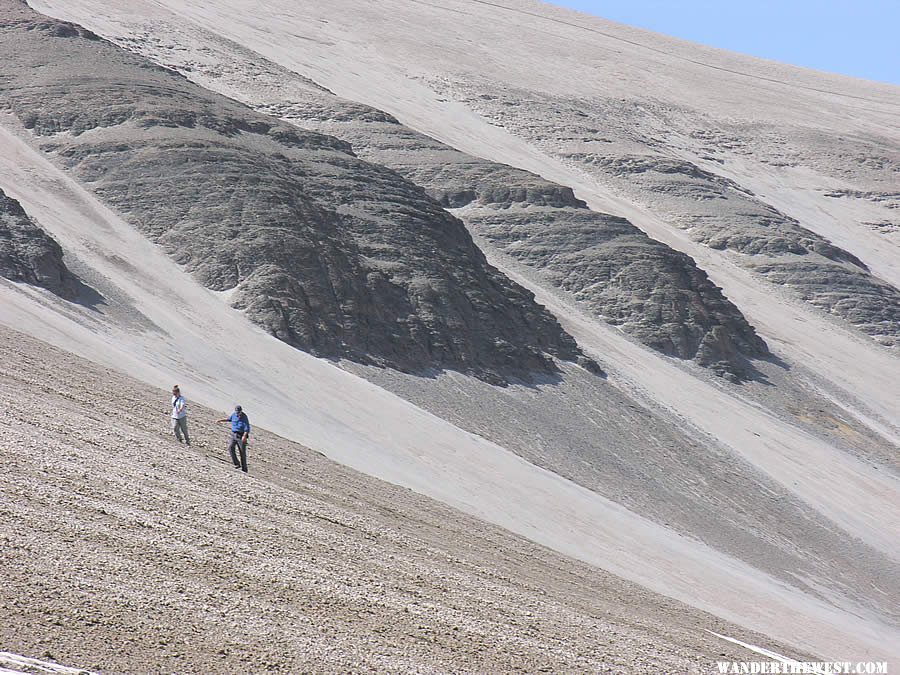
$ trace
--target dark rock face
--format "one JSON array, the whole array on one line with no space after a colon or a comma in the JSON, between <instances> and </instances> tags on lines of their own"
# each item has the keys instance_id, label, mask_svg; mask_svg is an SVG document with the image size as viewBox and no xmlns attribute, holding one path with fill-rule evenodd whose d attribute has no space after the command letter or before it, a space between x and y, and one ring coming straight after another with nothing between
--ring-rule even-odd
<instances>
[{"instance_id":1,"label":"dark rock face","mask_svg":"<svg viewBox=\"0 0 900 675\"><path fill-rule=\"evenodd\" d=\"M485 117L526 138L568 164L578 167L610 190L642 205L671 225L688 231L693 239L713 249L736 253L733 261L765 277L767 281L789 288L797 297L825 311L888 346L900 345L900 290L873 275L859 259L767 203L737 183L684 158L688 156L718 163L744 157L775 167L811 167L824 176L861 183L879 189L827 191L827 197L865 200L889 211L897 208L896 180L900 169L900 153L882 138L834 138L819 130L799 128L791 130L730 126L691 111L645 101L609 99L570 99L501 87L491 83L444 83L435 88L450 97L461 100ZM886 229L895 226L891 218Z\"/></svg>"},{"instance_id":2,"label":"dark rock face","mask_svg":"<svg viewBox=\"0 0 900 675\"><path fill-rule=\"evenodd\" d=\"M626 220L581 209L568 212L539 207L519 209L514 213L483 209L467 221L497 247L525 263L544 271L548 278L588 306L595 314L639 339L643 343L667 355L694 361L720 372L741 376L746 358L767 355L767 347L740 313L689 257L647 237Z\"/></svg>"},{"instance_id":3,"label":"dark rock face","mask_svg":"<svg viewBox=\"0 0 900 675\"><path fill-rule=\"evenodd\" d=\"M846 321L886 346L900 346L900 292L893 286L856 267L849 265L824 264L814 256L803 259L765 259L747 264L754 270L775 283L796 289L804 300Z\"/></svg>"},{"instance_id":4,"label":"dark rock face","mask_svg":"<svg viewBox=\"0 0 900 675\"><path fill-rule=\"evenodd\" d=\"M340 98L317 84L219 36L192 27L189 36L181 25L164 25L165 42L151 36L160 30L159 24L150 33L139 29L115 41L160 63L167 63L197 82L236 96L262 113L304 129L321 132L350 143L362 158L391 168L419 186L444 207L452 209L484 243L536 269L550 281L582 301L590 310L656 349L675 357L693 360L735 378L745 372L748 358L767 355L768 349L738 310L689 258L651 239L625 220L590 211L570 188L547 181L537 175L467 155L399 124L390 114ZM204 44L201 50L179 48L198 39Z\"/></svg>"},{"instance_id":5,"label":"dark rock face","mask_svg":"<svg viewBox=\"0 0 900 675\"><path fill-rule=\"evenodd\" d=\"M854 256L800 225L800 223L754 197L751 193L734 182L702 169L691 162L652 156L609 157L587 154L570 154L570 158L597 168L605 174L631 186L633 191L662 196L678 223L691 229L693 238L715 249L727 249L752 256L763 255L769 256L817 254L836 263L846 262L865 270L865 265Z\"/></svg>"},{"instance_id":6,"label":"dark rock face","mask_svg":"<svg viewBox=\"0 0 900 675\"><path fill-rule=\"evenodd\" d=\"M689 162L649 156L613 158L593 155L572 155L572 159L592 166L637 198L649 200L657 196L670 221L690 230L692 238L718 250L729 250L742 254L741 263L771 282L791 288L800 298L834 315L889 346L900 344L900 290L870 274L866 265L853 255L804 227L797 221L759 200L732 181L703 170Z\"/></svg>"},{"instance_id":7,"label":"dark rock face","mask_svg":"<svg viewBox=\"0 0 900 675\"><path fill-rule=\"evenodd\" d=\"M349 141L360 156L394 169L427 190L430 195L449 208L454 208L471 230L500 251L542 272L551 282L585 304L593 313L666 355L693 360L733 379L746 375L747 359L768 355L768 348L743 316L690 258L649 237L624 219L592 211L568 189L529 172L472 157L403 126L393 120L379 120L370 114L351 118L340 98L310 91L311 104L304 101L264 106L266 110L305 128L321 130Z\"/></svg>"},{"instance_id":8,"label":"dark rock face","mask_svg":"<svg viewBox=\"0 0 900 675\"><path fill-rule=\"evenodd\" d=\"M78 296L78 281L63 262L63 252L59 244L29 217L19 203L0 190L0 276L15 281L42 287L67 300L75 300Z\"/></svg>"},{"instance_id":9,"label":"dark rock face","mask_svg":"<svg viewBox=\"0 0 900 675\"><path fill-rule=\"evenodd\" d=\"M347 142L269 118L191 83L183 77L65 23L49 20L17 4L5 3L0 30L0 59L4 64L0 98L37 136L41 146L212 290L232 290L231 303L283 341L318 355L344 358L416 372L445 367L471 373L493 382L557 371L552 357L575 361L581 356L574 342L531 294L488 265L463 225L420 188L392 171L356 158Z\"/></svg>"}]
</instances>

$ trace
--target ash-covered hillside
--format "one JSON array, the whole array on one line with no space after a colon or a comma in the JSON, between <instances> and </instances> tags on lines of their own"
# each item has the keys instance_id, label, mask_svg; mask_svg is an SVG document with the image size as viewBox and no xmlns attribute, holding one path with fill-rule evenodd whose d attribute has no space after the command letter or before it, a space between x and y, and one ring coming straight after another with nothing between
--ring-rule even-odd
<instances>
[{"instance_id":1,"label":"ash-covered hillside","mask_svg":"<svg viewBox=\"0 0 900 675\"><path fill-rule=\"evenodd\" d=\"M890 347L897 340L900 278L895 260L900 250L897 185L900 151L896 122L900 101L896 87L811 71L708 48L580 14L534 0L510 0L494 3L443 2L438 4L335 1L323 7L275 2L283 23L208 2L185 11L180 0L166 0L153 9L99 19L132 47L156 52L153 58L190 68L211 87L239 95L241 88L232 81L244 60L215 63L218 46L201 46L204 36L178 36L179 23L207 30L356 102L368 104L457 149L479 157L530 170L557 184L571 186L593 209L625 217L644 232L693 258L772 346L753 311L763 295L778 298L778 303ZM279 93L264 83L274 113L297 102L288 91ZM246 74L256 83L271 74L256 61ZM331 121L344 122L349 113L324 108ZM165 34L147 26L146 18L156 26L167 23ZM51 0L41 3L67 11Z\"/></svg>"},{"instance_id":2,"label":"ash-covered hillside","mask_svg":"<svg viewBox=\"0 0 900 675\"><path fill-rule=\"evenodd\" d=\"M810 167L823 175L822 185L837 177L887 190L849 194L820 188L820 193L832 200L850 197L866 201L890 218L880 229L892 229L898 225L889 213L896 196L888 185L900 175L900 148L864 138L849 140L798 128L799 139L783 137L780 128L748 129L706 118L689 109L660 105L630 105L598 97L591 99L551 97L505 87L499 82L442 82L439 89L465 102L494 123L515 131L615 192L659 215L670 225L687 232L692 239L714 250L734 253L736 262L773 284L790 289L796 297L834 316L888 346L896 346L900 340L900 289L876 275L862 260L766 201L766 197L715 171L738 157L751 157L774 169Z\"/></svg>"},{"instance_id":3,"label":"ash-covered hillside","mask_svg":"<svg viewBox=\"0 0 900 675\"><path fill-rule=\"evenodd\" d=\"M165 250L209 289L229 293L230 303L278 338L319 356L346 358L418 373L449 367L496 382L557 371L552 359L579 360L576 344L528 292L488 265L463 225L420 188L389 169L358 159L349 144L334 137L297 129L202 88L75 25L43 17L21 3L8 0L2 6L0 55L5 65L0 100L38 138L41 148Z\"/></svg>"},{"instance_id":4,"label":"ash-covered hillside","mask_svg":"<svg viewBox=\"0 0 900 675\"><path fill-rule=\"evenodd\" d=\"M0 326L0 396L22 453L5 444L0 451L7 469L0 479L0 541L4 544L5 582L0 590L0 608L15 620L0 625L0 670L7 650L103 672L340 672L366 670L404 672L477 670L483 672L596 671L608 662L655 672L683 670L723 652L738 659L742 648L721 641L705 629L758 641L762 637L555 553L425 497L343 467L302 446L257 429L250 476L234 471L218 452L217 411L191 405L193 448L178 446L152 408L164 392ZM96 392L112 389L117 395L102 408L96 405ZM93 438L80 427L87 421L98 434Z\"/></svg>"},{"instance_id":5,"label":"ash-covered hillside","mask_svg":"<svg viewBox=\"0 0 900 675\"><path fill-rule=\"evenodd\" d=\"M168 23L165 40L141 30L116 39L118 43L178 70L193 80L241 100L264 113L306 129L320 131L349 142L358 156L398 171L459 217L485 243L538 271L551 284L571 294L598 317L666 355L696 362L737 380L753 372L747 360L767 357L768 348L745 318L691 258L651 238L623 218L588 209L569 187L548 181L535 174L464 153L404 125L385 112L337 96L313 82L211 33Z\"/></svg>"},{"instance_id":6,"label":"ash-covered hillside","mask_svg":"<svg viewBox=\"0 0 900 675\"><path fill-rule=\"evenodd\" d=\"M896 416L900 364L894 347L898 248L896 221L897 90L727 54L561 10L535 0L399 2L393 0L269 1L249 11L244 0L34 0L2 5L10 11L0 34L0 185L63 252L62 259L103 301L71 303L28 278L0 279L0 324L38 340L27 354L6 341L7 369L46 350L48 366L77 354L94 363L87 391L102 390L114 414L127 390L142 399L126 407L127 424L101 419L108 435L66 426L41 406L13 418L32 450L11 474L4 495L67 493L79 515L46 522L49 536L93 521L88 487L109 486L106 503L142 504L113 475L121 468L135 482L148 461L179 477L157 496L206 484L199 456L154 452L170 414L162 388L180 382L211 458L223 454L212 420L240 400L258 429L267 429L359 470L731 623L728 635L783 653L808 652L823 660L896 660L900 636L896 531L900 531L900 430ZM314 550L275 541L305 528L307 514L283 509L250 536L285 555L250 557L268 568L267 589L232 599L258 640L244 656L272 654L275 670L309 663L265 646L285 633L251 619L260 603L301 601L296 585ZM477 597L444 592L447 576L395 575L409 560L392 551L382 576L353 577L351 594L373 598L390 588L403 594L401 622L365 603L356 610L438 636L421 618L449 599L454 617L476 616ZM590 653L518 643L503 661L455 651L458 669L518 664L659 672L632 643L619 655L617 619L591 632ZM320 493L305 462L269 434L254 432L246 507L259 507L281 481ZM544 600L565 565L551 564L516 598L534 599L533 624L575 625ZM337 526L332 570L346 579L358 555L386 533ZM125 521L108 557L86 554L61 563L56 589L70 595L81 570L117 560L134 535ZM41 599L40 549L19 550L15 578L23 592ZM507 540L459 521L490 550L487 575L508 576ZM53 634L119 637L132 623L103 615L104 625L77 624ZM15 644L31 651L48 632L38 600ZM705 634L679 619L676 654L708 653ZM414 534L430 528L398 503L372 506ZM361 482L340 480L333 490L348 505L378 496ZM191 541L207 541L223 521L189 513ZM129 439L138 462L101 462L115 438ZM364 634L366 654L391 652L405 636ZM299 636L310 609L290 604L288 644ZM208 584L207 552L197 551L183 571ZM573 597L595 597L590 571L571 586ZM172 630L195 624L190 593ZM129 564L157 569L153 552L143 548ZM165 597L167 580L156 575L145 590ZM100 588L114 589L123 568L110 570ZM68 463L89 454L97 475ZM353 646L367 618L343 630ZM422 670L422 659L398 662L397 670ZM250 512L225 510L238 529ZM118 370L144 383L129 389ZM309 502L313 520L330 512ZM473 543L459 531L459 551Z\"/></svg>"}]
</instances>

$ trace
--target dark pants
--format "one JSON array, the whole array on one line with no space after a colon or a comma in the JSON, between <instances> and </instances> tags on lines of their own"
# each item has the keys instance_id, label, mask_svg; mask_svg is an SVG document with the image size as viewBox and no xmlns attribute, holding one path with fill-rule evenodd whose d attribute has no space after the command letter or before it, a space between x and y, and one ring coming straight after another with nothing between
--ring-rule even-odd
<instances>
[{"instance_id":1,"label":"dark pants","mask_svg":"<svg viewBox=\"0 0 900 675\"><path fill-rule=\"evenodd\" d=\"M174 433L178 442L182 442L182 434L187 445L191 445L188 433L186 417L178 419L172 418L172 425Z\"/></svg>"},{"instance_id":2,"label":"dark pants","mask_svg":"<svg viewBox=\"0 0 900 675\"><path fill-rule=\"evenodd\" d=\"M246 443L242 441L242 433L232 432L232 437L228 449L233 463L235 467L240 467L243 472L248 472L247 463ZM240 461L238 461L238 457L235 451L236 446L239 449Z\"/></svg>"}]
</instances>

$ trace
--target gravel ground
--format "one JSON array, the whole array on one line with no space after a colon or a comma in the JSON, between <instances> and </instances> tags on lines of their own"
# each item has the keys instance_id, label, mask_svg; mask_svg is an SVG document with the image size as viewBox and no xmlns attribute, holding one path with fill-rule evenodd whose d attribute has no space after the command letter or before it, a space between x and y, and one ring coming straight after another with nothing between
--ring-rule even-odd
<instances>
[{"instance_id":1,"label":"gravel ground","mask_svg":"<svg viewBox=\"0 0 900 675\"><path fill-rule=\"evenodd\" d=\"M226 428L213 422L222 413L191 405L189 418L194 444L189 450L168 435L167 393L0 327L0 401L6 410L7 438L0 451L6 470L0 478L0 536L5 582L0 590L0 649L103 672L396 672L708 672L717 661L750 659L750 654L704 632L708 629L789 653L788 649L464 515L427 498L347 469L308 449L259 429L254 431L248 476L225 462Z\"/></svg>"}]
</instances>

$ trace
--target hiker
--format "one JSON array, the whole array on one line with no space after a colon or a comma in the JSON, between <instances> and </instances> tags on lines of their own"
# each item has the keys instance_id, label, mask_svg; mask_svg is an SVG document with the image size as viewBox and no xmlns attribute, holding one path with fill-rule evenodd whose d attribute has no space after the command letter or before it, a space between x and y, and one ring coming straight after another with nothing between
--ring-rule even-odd
<instances>
[{"instance_id":1,"label":"hiker","mask_svg":"<svg viewBox=\"0 0 900 675\"><path fill-rule=\"evenodd\" d=\"M178 385L174 385L172 389L172 427L176 438L179 443L185 442L187 446L191 446L187 425L187 405ZM182 439L183 434L184 442Z\"/></svg>"},{"instance_id":2,"label":"hiker","mask_svg":"<svg viewBox=\"0 0 900 675\"><path fill-rule=\"evenodd\" d=\"M233 413L229 416L216 421L219 422L230 422L232 436L228 448L233 463L236 468L241 468L243 472L247 473L247 443L250 431L250 425L248 417L243 411L241 405L236 405ZM240 461L238 461L238 457L235 452L235 446L239 451Z\"/></svg>"}]
</instances>

